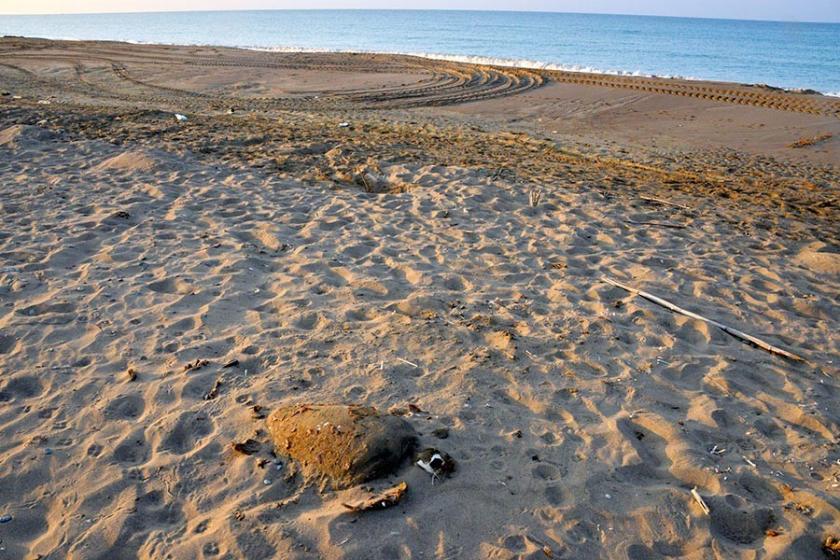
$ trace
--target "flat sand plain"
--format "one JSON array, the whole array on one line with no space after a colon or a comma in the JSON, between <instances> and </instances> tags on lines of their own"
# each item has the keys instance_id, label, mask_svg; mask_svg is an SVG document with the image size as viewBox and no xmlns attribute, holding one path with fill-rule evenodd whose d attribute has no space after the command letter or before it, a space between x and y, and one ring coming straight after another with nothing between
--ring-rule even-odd
<instances>
[{"instance_id":1,"label":"flat sand plain","mask_svg":"<svg viewBox=\"0 0 840 560\"><path fill-rule=\"evenodd\" d=\"M822 558L825 538L840 535L840 212L840 100L753 86L598 76L471 66L399 56L267 53L207 47L172 47L7 38L0 40L0 517L0 559L527 558L707 559ZM433 484L430 475L407 462L393 477L338 492L306 484L293 463L273 456L263 416L278 406L305 402L357 403L404 415L420 435L421 444L448 452L459 464L454 476ZM602 281L605 276L639 288L804 357L795 362L744 343L706 322L685 317ZM358 514L342 506L403 480L409 492L394 509ZM234 442L257 441L250 455L235 452Z\"/></svg>"}]
</instances>

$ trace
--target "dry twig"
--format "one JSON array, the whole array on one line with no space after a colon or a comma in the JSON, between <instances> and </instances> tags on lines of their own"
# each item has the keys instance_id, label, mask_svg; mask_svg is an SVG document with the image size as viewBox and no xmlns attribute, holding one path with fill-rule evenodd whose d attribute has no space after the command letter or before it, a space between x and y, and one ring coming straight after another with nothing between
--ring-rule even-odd
<instances>
[{"instance_id":1,"label":"dry twig","mask_svg":"<svg viewBox=\"0 0 840 560\"><path fill-rule=\"evenodd\" d=\"M802 357L775 346L753 336L719 322L687 310L654 295L631 287L606 277L601 278L606 283L616 286L675 312L694 319L700 320L717 327L727 333L734 337L754 345L771 353L796 361L806 361Z\"/></svg>"},{"instance_id":2,"label":"dry twig","mask_svg":"<svg viewBox=\"0 0 840 560\"><path fill-rule=\"evenodd\" d=\"M645 225L661 227L679 229L683 229L689 227L686 225L666 222L650 221L646 221L640 222L632 220L626 220L626 223L633 225Z\"/></svg>"},{"instance_id":3,"label":"dry twig","mask_svg":"<svg viewBox=\"0 0 840 560\"><path fill-rule=\"evenodd\" d=\"M710 515L710 509L702 497L695 486L691 491L691 495L700 506L703 511L706 515Z\"/></svg>"}]
</instances>

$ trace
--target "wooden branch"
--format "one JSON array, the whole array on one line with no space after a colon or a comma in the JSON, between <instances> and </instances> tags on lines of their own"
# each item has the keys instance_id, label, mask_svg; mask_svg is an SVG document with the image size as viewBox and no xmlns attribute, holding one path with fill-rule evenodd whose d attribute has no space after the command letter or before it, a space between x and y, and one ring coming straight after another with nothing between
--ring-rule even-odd
<instances>
[{"instance_id":1,"label":"wooden branch","mask_svg":"<svg viewBox=\"0 0 840 560\"><path fill-rule=\"evenodd\" d=\"M699 505L705 514L708 515L711 513L711 510L697 490L695 486L690 492L692 496Z\"/></svg>"},{"instance_id":2,"label":"wooden branch","mask_svg":"<svg viewBox=\"0 0 840 560\"><path fill-rule=\"evenodd\" d=\"M661 227L679 229L683 229L689 227L686 225L666 222L650 221L646 221L640 222L632 220L625 220L626 223L634 225L645 225Z\"/></svg>"},{"instance_id":3,"label":"wooden branch","mask_svg":"<svg viewBox=\"0 0 840 560\"><path fill-rule=\"evenodd\" d=\"M773 354L779 355L794 361L807 361L802 357L777 347L746 333L716 321L682 308L674 304L647 292L642 291L626 285L606 277L601 279L607 283L616 286L668 309L676 313L695 319L703 321L716 327L736 338L754 345Z\"/></svg>"}]
</instances>

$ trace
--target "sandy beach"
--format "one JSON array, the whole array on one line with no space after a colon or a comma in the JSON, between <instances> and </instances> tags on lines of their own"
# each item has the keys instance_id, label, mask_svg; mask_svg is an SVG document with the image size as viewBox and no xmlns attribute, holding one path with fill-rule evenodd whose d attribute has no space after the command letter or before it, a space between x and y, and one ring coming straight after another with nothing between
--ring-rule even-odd
<instances>
[{"instance_id":1,"label":"sandy beach","mask_svg":"<svg viewBox=\"0 0 840 560\"><path fill-rule=\"evenodd\" d=\"M840 533L840 98L755 86L477 66L405 56L362 54L274 53L225 48L0 38L0 560L35 559L657 559L815 559L840 557L825 544ZM416 430L419 447L445 451L458 464L451 476L435 480L409 457L389 476L339 490L315 482L271 440L265 417L279 407L309 403L359 404L398 416ZM796 356L781 356L604 280L650 294ZM393 508L358 513L345 506L404 481L408 490Z\"/></svg>"}]
</instances>

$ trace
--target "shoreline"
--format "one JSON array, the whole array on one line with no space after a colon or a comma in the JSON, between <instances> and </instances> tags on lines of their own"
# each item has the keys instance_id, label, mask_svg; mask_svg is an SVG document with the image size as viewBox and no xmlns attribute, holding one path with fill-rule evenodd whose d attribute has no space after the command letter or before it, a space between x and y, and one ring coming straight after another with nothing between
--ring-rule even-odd
<instances>
[{"instance_id":1,"label":"shoreline","mask_svg":"<svg viewBox=\"0 0 840 560\"><path fill-rule=\"evenodd\" d=\"M5 38L16 38L51 41L119 43L143 46L197 47L229 48L259 52L294 54L328 54L410 56L429 60L505 68L580 74L584 75L669 80L755 88L763 88L773 91L802 95L816 95L833 98L840 98L840 91L819 91L811 88L779 86L771 84L718 80L693 76L645 73L638 70L604 70L572 63L547 62L529 59L466 54L453 54L429 52L350 49L334 49L314 47L284 46L223 45L211 43L194 43L152 42L124 39L83 39L71 37L63 37L0 35L0 39Z\"/></svg>"},{"instance_id":2,"label":"shoreline","mask_svg":"<svg viewBox=\"0 0 840 560\"><path fill-rule=\"evenodd\" d=\"M433 62L454 64L477 69L485 68L503 72L518 72L536 77L539 86L547 81L631 89L644 92L660 93L721 101L737 104L775 108L806 113L840 116L840 98L809 90L792 90L759 84L746 84L734 82L714 81L686 78L603 73L595 72L494 64L485 64L473 61L462 61L462 57L356 51L335 51L315 49L305 50L278 50L249 47L191 44L148 43L137 41L55 39L8 36L2 36L0 41L15 41L51 43L55 44L104 45L189 49L193 48L286 55L311 55L358 56L401 59L417 59Z\"/></svg>"}]
</instances>

